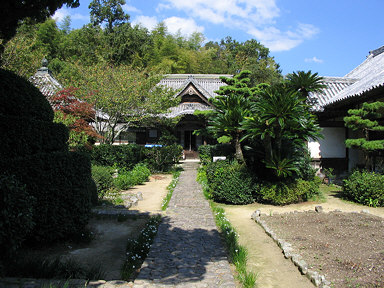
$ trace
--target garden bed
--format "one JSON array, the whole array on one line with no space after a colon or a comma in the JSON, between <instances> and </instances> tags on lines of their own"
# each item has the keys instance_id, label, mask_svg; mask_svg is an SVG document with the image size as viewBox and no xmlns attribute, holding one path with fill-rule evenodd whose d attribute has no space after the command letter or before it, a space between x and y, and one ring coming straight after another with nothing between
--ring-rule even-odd
<instances>
[{"instance_id":1,"label":"garden bed","mask_svg":"<svg viewBox=\"0 0 384 288\"><path fill-rule=\"evenodd\" d=\"M334 287L384 287L384 218L362 213L345 213L339 212L319 213L312 212L276 214L272 216L261 216L261 218L277 236L291 244L294 249L294 253L301 255L308 265L309 269L316 271L325 276L327 280L331 281Z\"/></svg>"}]
</instances>

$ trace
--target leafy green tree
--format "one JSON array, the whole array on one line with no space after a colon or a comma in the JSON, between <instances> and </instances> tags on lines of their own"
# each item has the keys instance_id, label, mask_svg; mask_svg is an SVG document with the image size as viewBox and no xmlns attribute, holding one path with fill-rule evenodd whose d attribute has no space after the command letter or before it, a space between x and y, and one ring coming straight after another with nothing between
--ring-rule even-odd
<instances>
[{"instance_id":1,"label":"leafy green tree","mask_svg":"<svg viewBox=\"0 0 384 288\"><path fill-rule=\"evenodd\" d=\"M43 23L37 25L37 32L36 46L42 48L47 59L50 60L57 57L59 43L61 42L61 36L63 36L61 32L57 26L56 21L52 19L48 19Z\"/></svg>"},{"instance_id":2,"label":"leafy green tree","mask_svg":"<svg viewBox=\"0 0 384 288\"><path fill-rule=\"evenodd\" d=\"M139 70L133 68L129 66L120 65L115 67L106 63L100 63L93 66L80 68L82 72L83 77L76 86L80 88L80 96L89 103L93 105L96 111L95 117L93 120L96 131L104 137L103 142L111 144L122 131L126 131L133 123L141 123L147 119L166 112L169 108L177 105L180 99L173 97L175 91L157 85L162 76L151 71Z\"/></svg>"},{"instance_id":3,"label":"leafy green tree","mask_svg":"<svg viewBox=\"0 0 384 288\"><path fill-rule=\"evenodd\" d=\"M235 158L241 163L245 163L240 140L242 138L244 129L241 122L250 114L250 99L253 94L253 90L251 89L249 76L252 72L248 71L243 71L232 78L221 77L221 80L228 85L226 86L222 86L216 93L219 95L211 99L211 103L215 106L215 110L210 120L208 129L218 138L223 136L231 141L235 148Z\"/></svg>"},{"instance_id":4,"label":"leafy green tree","mask_svg":"<svg viewBox=\"0 0 384 288\"><path fill-rule=\"evenodd\" d=\"M17 28L22 20L28 18L33 21L38 22L44 22L48 17L53 15L57 9L61 8L65 4L69 7L79 7L79 0L2 0L0 3L0 39L2 39L2 43L0 45L0 54L2 54L5 45L15 34Z\"/></svg>"},{"instance_id":5,"label":"leafy green tree","mask_svg":"<svg viewBox=\"0 0 384 288\"><path fill-rule=\"evenodd\" d=\"M297 168L297 162L302 156L307 142L310 138L314 139L318 138L320 129L316 123L316 117L309 112L309 106L301 98L298 92L294 92L283 84L272 86L259 90L257 100L251 106L251 116L248 116L243 123L243 128L246 133L245 138L249 138L257 141L261 141L264 148L264 157L263 161L268 169L272 170L274 175L280 178L285 178L299 172Z\"/></svg>"},{"instance_id":6,"label":"leafy green tree","mask_svg":"<svg viewBox=\"0 0 384 288\"><path fill-rule=\"evenodd\" d=\"M115 64L116 65L124 64L127 65L131 65L137 67L142 67L146 66L147 62L146 55L149 54L152 44L152 40L149 33L147 29L140 26L136 25L132 27L130 23L125 23L114 28L113 33L110 33L105 36L108 43L112 43L109 47L105 47L106 54L106 60Z\"/></svg>"},{"instance_id":7,"label":"leafy green tree","mask_svg":"<svg viewBox=\"0 0 384 288\"><path fill-rule=\"evenodd\" d=\"M226 37L219 42L209 42L205 44L204 49L214 51L212 60L214 73L222 73L235 74L239 71L243 70L247 70L251 71L251 75L249 77L253 86L259 83L274 83L280 81L281 76L280 75L279 67L276 63L273 58L269 56L269 50L257 41L253 39L242 43L235 40L230 37Z\"/></svg>"},{"instance_id":8,"label":"leafy green tree","mask_svg":"<svg viewBox=\"0 0 384 288\"><path fill-rule=\"evenodd\" d=\"M344 117L345 126L354 130L360 131L363 137L355 139L347 139L345 143L348 148L354 148L361 149L365 155L366 168L374 171L376 167L376 157L384 151L384 142L383 137L384 127L379 121L383 119L384 113L384 103L380 101L376 102L370 103L365 102L360 109L351 109L347 111L350 116Z\"/></svg>"},{"instance_id":9,"label":"leafy green tree","mask_svg":"<svg viewBox=\"0 0 384 288\"><path fill-rule=\"evenodd\" d=\"M127 2L124 0L93 0L89 5L91 19L91 23L95 26L102 25L100 24L106 23L106 28L109 33L113 31L114 26L122 24L129 20L129 15L123 11L122 6Z\"/></svg>"},{"instance_id":10,"label":"leafy green tree","mask_svg":"<svg viewBox=\"0 0 384 288\"><path fill-rule=\"evenodd\" d=\"M18 28L18 32L11 40L6 43L4 52L1 56L1 68L12 71L20 76L28 78L36 73L37 69L41 67L41 62L44 57L44 52L43 47L36 46L37 40L37 25L29 25L23 24Z\"/></svg>"}]
</instances>

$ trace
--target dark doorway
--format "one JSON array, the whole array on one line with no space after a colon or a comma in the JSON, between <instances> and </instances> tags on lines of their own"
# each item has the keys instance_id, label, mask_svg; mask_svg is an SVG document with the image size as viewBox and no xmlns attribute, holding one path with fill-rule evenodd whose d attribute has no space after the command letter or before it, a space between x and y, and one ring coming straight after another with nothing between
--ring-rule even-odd
<instances>
[{"instance_id":1,"label":"dark doorway","mask_svg":"<svg viewBox=\"0 0 384 288\"><path fill-rule=\"evenodd\" d=\"M194 135L192 130L186 130L188 131L184 131L184 149L191 151L195 151L196 149L196 135Z\"/></svg>"}]
</instances>

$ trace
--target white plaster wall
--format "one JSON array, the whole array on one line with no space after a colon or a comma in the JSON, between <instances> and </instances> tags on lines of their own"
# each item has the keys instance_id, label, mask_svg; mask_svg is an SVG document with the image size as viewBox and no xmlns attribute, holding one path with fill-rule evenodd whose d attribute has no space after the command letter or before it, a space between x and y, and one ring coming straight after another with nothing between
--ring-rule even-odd
<instances>
[{"instance_id":1,"label":"white plaster wall","mask_svg":"<svg viewBox=\"0 0 384 288\"><path fill-rule=\"evenodd\" d=\"M321 158L346 158L345 135L345 127L323 127L321 133L323 135L323 139L319 139L320 149L320 154Z\"/></svg>"},{"instance_id":2,"label":"white plaster wall","mask_svg":"<svg viewBox=\"0 0 384 288\"><path fill-rule=\"evenodd\" d=\"M345 135L345 128L341 127L323 127L321 133L323 135L323 139L319 139L318 141L310 140L308 143L308 148L312 159L327 158L346 158Z\"/></svg>"},{"instance_id":3,"label":"white plaster wall","mask_svg":"<svg viewBox=\"0 0 384 288\"><path fill-rule=\"evenodd\" d=\"M313 159L319 159L320 157L320 143L311 139L308 143L308 149L310 153L310 157Z\"/></svg>"}]
</instances>

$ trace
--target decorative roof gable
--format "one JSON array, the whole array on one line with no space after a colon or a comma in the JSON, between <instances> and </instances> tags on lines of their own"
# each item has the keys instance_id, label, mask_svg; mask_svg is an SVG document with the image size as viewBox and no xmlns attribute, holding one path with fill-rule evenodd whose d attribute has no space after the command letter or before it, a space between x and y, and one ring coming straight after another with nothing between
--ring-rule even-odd
<instances>
[{"instance_id":1,"label":"decorative roof gable","mask_svg":"<svg viewBox=\"0 0 384 288\"><path fill-rule=\"evenodd\" d=\"M170 118L182 115L194 114L195 110L210 110L214 107L209 103L209 99L218 95L213 91L217 91L222 86L227 85L220 80L220 76L231 77L233 76L231 75L203 74L168 74L160 81L159 85L163 85L181 91L176 94L177 96L196 95L201 99L201 102L185 102L181 103L176 107L170 108L171 112L165 116Z\"/></svg>"}]
</instances>

